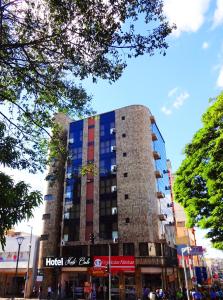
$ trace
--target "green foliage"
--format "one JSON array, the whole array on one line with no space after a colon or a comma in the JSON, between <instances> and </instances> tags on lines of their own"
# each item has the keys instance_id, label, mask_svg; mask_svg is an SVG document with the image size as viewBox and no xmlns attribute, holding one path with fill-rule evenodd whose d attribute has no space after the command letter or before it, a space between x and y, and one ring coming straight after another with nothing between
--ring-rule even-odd
<instances>
[{"instance_id":1,"label":"green foliage","mask_svg":"<svg viewBox=\"0 0 223 300\"><path fill-rule=\"evenodd\" d=\"M0 173L0 188L1 192L0 203L0 242L4 247L5 241L5 231L10 229L17 223L23 220L23 219L32 217L32 212L33 208L38 207L41 202L42 197L40 192L36 191L29 192L29 186L22 181L16 184L14 184L13 180L8 176L1 172Z\"/></svg>"},{"instance_id":2,"label":"green foliage","mask_svg":"<svg viewBox=\"0 0 223 300\"><path fill-rule=\"evenodd\" d=\"M80 171L81 176L91 175L92 176L96 176L98 174L98 170L95 164L93 163L89 163L83 166L82 167Z\"/></svg>"},{"instance_id":3,"label":"green foliage","mask_svg":"<svg viewBox=\"0 0 223 300\"><path fill-rule=\"evenodd\" d=\"M61 141L61 131L54 119L54 114L62 112L74 118L92 114L91 98L80 84L83 79L91 77L94 82L99 78L108 80L112 82L119 78L127 64L127 59L145 54L153 55L157 51L164 55L167 48L166 38L171 32L174 27L168 24L162 12L162 0L151 1L143 0L110 0L106 1L96 0L24 0L18 1L0 0L0 103L1 107L0 116L0 164L11 168L22 169L35 173L44 169L47 162L46 157L50 150L50 159L55 158L65 160L67 155L63 139ZM24 205L19 215L8 216L12 220L1 219L1 226L0 239L3 239L4 230L12 226L23 217L30 216L31 208ZM4 207L5 203L13 210L19 199L16 195L16 185L6 176L10 188L14 191L15 197L5 202L0 198L0 212ZM24 186L24 197L29 197L33 200L37 194L28 193L28 186L21 182ZM140 33L137 29L143 20L146 27L145 34Z\"/></svg>"},{"instance_id":4,"label":"green foliage","mask_svg":"<svg viewBox=\"0 0 223 300\"><path fill-rule=\"evenodd\" d=\"M185 146L185 158L177 172L174 188L175 200L183 205L186 211L188 218L188 225L192 226L196 225L202 228L208 229L207 237L209 237L216 248L223 249L223 224L222 220L223 210L223 92L215 100L202 117L203 126L194 136L191 143Z\"/></svg>"}]
</instances>

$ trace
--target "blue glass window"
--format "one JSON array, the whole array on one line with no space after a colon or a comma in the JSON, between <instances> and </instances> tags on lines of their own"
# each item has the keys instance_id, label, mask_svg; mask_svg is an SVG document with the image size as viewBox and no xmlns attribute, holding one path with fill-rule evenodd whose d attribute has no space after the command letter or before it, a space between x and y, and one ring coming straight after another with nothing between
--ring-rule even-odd
<instances>
[{"instance_id":1,"label":"blue glass window","mask_svg":"<svg viewBox=\"0 0 223 300\"><path fill-rule=\"evenodd\" d=\"M54 200L54 195L50 194L48 194L44 196L44 200L48 201L53 200Z\"/></svg>"}]
</instances>

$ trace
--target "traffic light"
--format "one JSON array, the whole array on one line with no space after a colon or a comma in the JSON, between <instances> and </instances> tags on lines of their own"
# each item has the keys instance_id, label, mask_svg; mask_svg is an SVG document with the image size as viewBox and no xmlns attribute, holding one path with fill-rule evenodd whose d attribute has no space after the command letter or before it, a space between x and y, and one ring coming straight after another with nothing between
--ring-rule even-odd
<instances>
[{"instance_id":1,"label":"traffic light","mask_svg":"<svg viewBox=\"0 0 223 300\"><path fill-rule=\"evenodd\" d=\"M105 267L105 272L108 273L109 273L110 269L109 265L108 263Z\"/></svg>"},{"instance_id":2,"label":"traffic light","mask_svg":"<svg viewBox=\"0 0 223 300\"><path fill-rule=\"evenodd\" d=\"M90 236L90 242L93 246L94 243L94 239L95 239L94 233L91 233Z\"/></svg>"}]
</instances>

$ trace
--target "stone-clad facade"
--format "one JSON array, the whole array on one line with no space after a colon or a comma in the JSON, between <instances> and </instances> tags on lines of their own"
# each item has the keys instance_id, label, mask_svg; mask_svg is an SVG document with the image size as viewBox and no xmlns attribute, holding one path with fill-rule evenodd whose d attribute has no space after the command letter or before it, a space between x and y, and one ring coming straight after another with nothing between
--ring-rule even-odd
<instances>
[{"instance_id":1,"label":"stone-clad facade","mask_svg":"<svg viewBox=\"0 0 223 300\"><path fill-rule=\"evenodd\" d=\"M118 191L118 206L119 226L120 242L134 242L136 250L138 250L137 243L151 241L158 242L158 220L157 215L158 207L158 203L156 195L156 188L155 171L153 162L151 133L150 126L150 113L148 109L142 106L130 106L132 107L123 108L117 111L116 118L117 173ZM125 221L126 217L129 217L130 221L127 225ZM128 172L128 177L124 177L124 172ZM125 201L125 194L128 194L128 199ZM126 138L122 138L122 134L126 134ZM128 155L123 157L123 152ZM122 121L122 116L126 117ZM138 251L135 253L138 257Z\"/></svg>"},{"instance_id":2,"label":"stone-clad facade","mask_svg":"<svg viewBox=\"0 0 223 300\"><path fill-rule=\"evenodd\" d=\"M107 284L107 277L94 273L88 268L79 267L55 269L44 268L41 264L43 256L108 256L108 244L111 244L111 256L135 256L136 270L133 274L128 272L120 272L113 275L113 293L120 299L124 299L132 288L138 297L142 295L142 286L148 285L152 288L165 287L169 284L174 285L172 278L176 278L176 262L175 249L169 246L174 244L165 238L169 235L165 233L173 220L172 210L168 208L168 180L165 151L165 143L152 115L148 108L140 105L133 105L90 118L73 122L62 120L65 130L69 127L67 141L69 160L65 164L61 163L61 168L65 167L64 180L48 188L47 196L50 200L46 203L46 213L51 217L45 220L44 232L46 240L41 242L39 267L44 269L45 279L44 284L56 287L59 282L63 292L66 296L71 296L71 292L80 294L83 289L83 282L91 281L94 287ZM89 164L94 164L96 170L95 174L89 174L82 176L78 169ZM94 245L90 245L89 238L94 233Z\"/></svg>"}]
</instances>

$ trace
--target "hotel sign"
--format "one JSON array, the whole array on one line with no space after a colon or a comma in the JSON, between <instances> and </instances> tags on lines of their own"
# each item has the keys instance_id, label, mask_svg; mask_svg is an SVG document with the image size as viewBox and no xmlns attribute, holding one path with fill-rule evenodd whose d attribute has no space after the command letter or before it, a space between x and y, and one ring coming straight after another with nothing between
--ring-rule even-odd
<instances>
[{"instance_id":1,"label":"hotel sign","mask_svg":"<svg viewBox=\"0 0 223 300\"><path fill-rule=\"evenodd\" d=\"M84 257L86 256L80 257L75 257L69 256L71 257L45 257L43 260L44 267L84 267L89 267L93 265L91 257Z\"/></svg>"}]
</instances>

